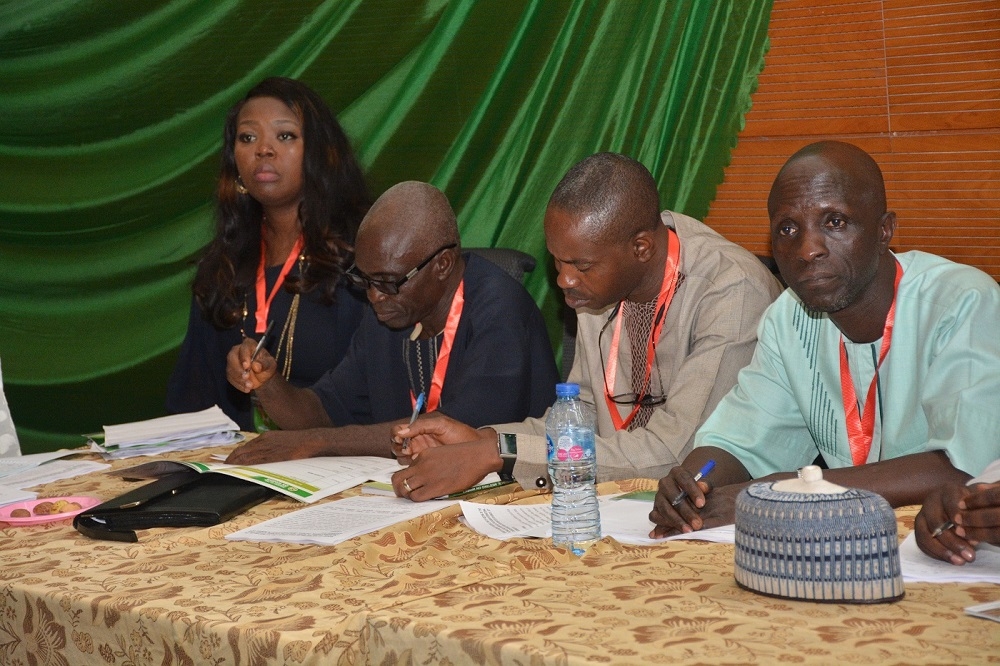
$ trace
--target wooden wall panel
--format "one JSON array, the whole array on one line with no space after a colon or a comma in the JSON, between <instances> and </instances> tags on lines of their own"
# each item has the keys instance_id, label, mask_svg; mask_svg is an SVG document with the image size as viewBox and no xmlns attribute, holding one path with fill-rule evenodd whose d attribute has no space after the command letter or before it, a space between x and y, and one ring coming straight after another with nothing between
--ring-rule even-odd
<instances>
[{"instance_id":1,"label":"wooden wall panel","mask_svg":"<svg viewBox=\"0 0 1000 666\"><path fill-rule=\"evenodd\" d=\"M853 142L871 153L883 168L890 208L897 212L899 225L893 246L897 250L922 249L977 266L1000 279L1000 0L917 2L910 0L775 0L769 30L771 45L746 124L705 222L757 254L769 254L766 197L775 174L791 153L814 140L833 138Z\"/></svg>"}]
</instances>

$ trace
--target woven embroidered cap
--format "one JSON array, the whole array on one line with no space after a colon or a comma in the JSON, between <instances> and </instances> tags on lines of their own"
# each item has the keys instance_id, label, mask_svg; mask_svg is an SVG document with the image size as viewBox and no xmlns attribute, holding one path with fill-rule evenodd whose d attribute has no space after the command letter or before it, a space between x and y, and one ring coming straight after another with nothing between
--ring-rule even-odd
<instances>
[{"instance_id":1,"label":"woven embroidered cap","mask_svg":"<svg viewBox=\"0 0 1000 666\"><path fill-rule=\"evenodd\" d=\"M837 603L877 603L900 600L904 594L900 563L896 517L888 502L878 494L858 489L849 489L824 481L820 467L808 466L800 469L799 478L769 483L757 483L741 491L736 500L735 515L735 579L741 587L770 596Z\"/></svg>"}]
</instances>

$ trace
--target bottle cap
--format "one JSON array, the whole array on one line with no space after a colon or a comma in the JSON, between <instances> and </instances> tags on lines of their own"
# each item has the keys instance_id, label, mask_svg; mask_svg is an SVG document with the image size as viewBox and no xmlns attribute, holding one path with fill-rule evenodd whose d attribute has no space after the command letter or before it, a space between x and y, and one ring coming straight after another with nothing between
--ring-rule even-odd
<instances>
[{"instance_id":1,"label":"bottle cap","mask_svg":"<svg viewBox=\"0 0 1000 666\"><path fill-rule=\"evenodd\" d=\"M556 383L556 397L572 397L579 396L580 392L579 384L575 383Z\"/></svg>"},{"instance_id":2,"label":"bottle cap","mask_svg":"<svg viewBox=\"0 0 1000 666\"><path fill-rule=\"evenodd\" d=\"M808 494L835 494L847 492L847 488L826 481L823 477L821 467L810 465L800 468L797 478L784 480L773 483L772 489L778 491Z\"/></svg>"}]
</instances>

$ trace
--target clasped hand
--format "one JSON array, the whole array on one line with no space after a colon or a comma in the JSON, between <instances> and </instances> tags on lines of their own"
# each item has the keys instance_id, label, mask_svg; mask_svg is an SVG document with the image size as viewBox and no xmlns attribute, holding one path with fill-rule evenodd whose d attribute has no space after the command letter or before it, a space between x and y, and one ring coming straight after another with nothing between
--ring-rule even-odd
<instances>
[{"instance_id":1,"label":"clasped hand","mask_svg":"<svg viewBox=\"0 0 1000 666\"><path fill-rule=\"evenodd\" d=\"M392 427L392 449L399 462L408 466L393 475L392 481L396 495L415 501L423 501L466 490L477 483L491 471L498 471L502 465L496 446L496 433L491 429L478 430L435 412L421 417L411 426L400 424Z\"/></svg>"}]
</instances>

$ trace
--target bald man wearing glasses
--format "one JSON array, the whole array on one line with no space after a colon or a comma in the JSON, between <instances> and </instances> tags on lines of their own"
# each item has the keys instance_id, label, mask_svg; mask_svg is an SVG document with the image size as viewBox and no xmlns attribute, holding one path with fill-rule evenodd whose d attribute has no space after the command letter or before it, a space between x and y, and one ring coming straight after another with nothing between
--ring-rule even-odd
<instances>
[{"instance_id":1,"label":"bald man wearing glasses","mask_svg":"<svg viewBox=\"0 0 1000 666\"><path fill-rule=\"evenodd\" d=\"M252 339L232 349L227 359L227 377L232 385L245 392L254 391L261 407L282 430L266 432L235 450L226 462L244 464L333 455L391 455L390 426L407 421L423 393L426 412L439 412L467 423L482 424L542 415L554 399L554 387L559 378L544 321L533 300L523 286L498 267L476 255L462 253L455 215L445 195L427 183L403 182L389 189L377 200L358 228L354 264L346 273L347 278L366 293L372 307L365 313L343 361L311 387L297 388L285 381L265 349L251 361L256 345Z\"/></svg>"},{"instance_id":2,"label":"bald man wearing glasses","mask_svg":"<svg viewBox=\"0 0 1000 666\"><path fill-rule=\"evenodd\" d=\"M780 285L757 258L691 217L660 209L656 183L644 165L620 154L602 153L586 158L567 173L552 194L544 218L545 237L567 305L578 312L578 330L574 363L568 381L580 384L581 399L596 406L598 481L635 477L659 478L685 458L691 449L695 431L736 382L738 371L750 362L756 343L756 327L763 312L779 293ZM397 494L419 501L464 489L490 471L510 471L523 487L548 487L544 419L536 418L476 430L456 421L432 416L395 428L396 454L410 466L396 473L393 482ZM409 436L406 452L400 444Z\"/></svg>"}]
</instances>

